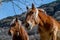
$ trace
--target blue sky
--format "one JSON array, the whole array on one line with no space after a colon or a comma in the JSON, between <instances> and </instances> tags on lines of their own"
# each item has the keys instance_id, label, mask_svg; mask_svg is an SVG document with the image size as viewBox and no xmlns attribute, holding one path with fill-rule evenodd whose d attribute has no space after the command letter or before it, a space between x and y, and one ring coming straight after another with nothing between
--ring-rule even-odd
<instances>
[{"instance_id":1,"label":"blue sky","mask_svg":"<svg viewBox=\"0 0 60 40\"><path fill-rule=\"evenodd\" d=\"M0 20L9 16L14 16L15 14L13 10L12 3L10 2L3 2L1 6L0 4ZM22 13L22 12L26 11L26 6L23 4L17 1L13 1L20 6L23 10L23 11L18 8L18 7L14 5L16 13L17 13L17 15ZM56 1L54 0L45 0L41 1L39 0L35 0L37 4L35 4L36 7L40 6L40 5L49 3L53 1ZM27 3L26 3L30 8L31 6L31 4L34 3L33 0L29 0L31 1L27 0ZM24 0L23 1L21 0L21 2L25 3L24 2Z\"/></svg>"}]
</instances>

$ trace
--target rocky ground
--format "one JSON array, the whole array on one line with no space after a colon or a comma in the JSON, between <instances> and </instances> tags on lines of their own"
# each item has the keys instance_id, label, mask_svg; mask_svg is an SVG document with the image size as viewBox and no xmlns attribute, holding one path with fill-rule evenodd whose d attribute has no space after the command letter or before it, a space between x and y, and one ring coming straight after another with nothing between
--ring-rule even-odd
<instances>
[{"instance_id":1,"label":"rocky ground","mask_svg":"<svg viewBox=\"0 0 60 40\"><path fill-rule=\"evenodd\" d=\"M8 28L0 28L0 40L11 40L11 36L8 35Z\"/></svg>"},{"instance_id":2,"label":"rocky ground","mask_svg":"<svg viewBox=\"0 0 60 40\"><path fill-rule=\"evenodd\" d=\"M12 36L9 36L8 33L9 28L0 28L0 40L12 40ZM37 30L36 26L35 28L32 29L34 30L28 31L29 37L30 40L40 40L40 37L37 31ZM58 40L60 40L60 30L58 33Z\"/></svg>"},{"instance_id":3,"label":"rocky ground","mask_svg":"<svg viewBox=\"0 0 60 40\"><path fill-rule=\"evenodd\" d=\"M1 20L0 21L0 40L12 40L12 37L8 35L8 31L10 24L9 26L10 23L13 19L14 18L17 16L23 23L21 24L24 24L24 21L26 16L25 12L20 15L16 15L11 17L11 16L3 19ZM43 5L37 8L43 8L47 13L49 15L53 17L58 21L60 21L60 1L56 1L48 4ZM39 40L40 38L40 37L37 31L37 30L36 26L33 30L29 31L28 32L30 40ZM58 35L58 40L60 40L60 30L57 35Z\"/></svg>"}]
</instances>

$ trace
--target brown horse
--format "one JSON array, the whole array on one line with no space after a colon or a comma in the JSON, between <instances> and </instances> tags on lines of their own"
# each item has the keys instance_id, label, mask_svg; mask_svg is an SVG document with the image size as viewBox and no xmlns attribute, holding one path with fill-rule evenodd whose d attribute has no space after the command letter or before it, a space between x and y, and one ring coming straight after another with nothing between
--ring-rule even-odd
<instances>
[{"instance_id":1,"label":"brown horse","mask_svg":"<svg viewBox=\"0 0 60 40\"><path fill-rule=\"evenodd\" d=\"M59 24L55 19L48 15L46 13L43 9L38 9L33 5L35 4L32 4L32 8L28 8L27 6L27 12L26 19L26 23L30 24L28 25L30 26L25 28L32 30L31 29L36 25L38 25L38 31L40 35L41 39L42 40L57 40L57 35L58 27L60 30L60 25Z\"/></svg>"},{"instance_id":2,"label":"brown horse","mask_svg":"<svg viewBox=\"0 0 60 40\"><path fill-rule=\"evenodd\" d=\"M9 35L12 35L13 39L12 37L12 40L29 40L29 37L27 33L21 23L21 21L16 18L15 20L14 18L11 24L10 28L8 32Z\"/></svg>"}]
</instances>

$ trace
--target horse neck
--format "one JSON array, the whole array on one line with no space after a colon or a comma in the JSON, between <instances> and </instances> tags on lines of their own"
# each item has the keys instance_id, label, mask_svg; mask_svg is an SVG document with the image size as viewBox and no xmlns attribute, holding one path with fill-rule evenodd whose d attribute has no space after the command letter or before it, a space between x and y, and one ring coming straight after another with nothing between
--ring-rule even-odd
<instances>
[{"instance_id":1,"label":"horse neck","mask_svg":"<svg viewBox=\"0 0 60 40\"><path fill-rule=\"evenodd\" d=\"M20 27L19 31L22 36L25 32L26 34L26 32L23 26L20 26Z\"/></svg>"},{"instance_id":2,"label":"horse neck","mask_svg":"<svg viewBox=\"0 0 60 40\"><path fill-rule=\"evenodd\" d=\"M42 22L46 22L46 21L48 17L48 15L46 13L39 11L39 14L38 15L40 19Z\"/></svg>"},{"instance_id":3,"label":"horse neck","mask_svg":"<svg viewBox=\"0 0 60 40\"><path fill-rule=\"evenodd\" d=\"M28 35L23 26L20 26L19 35L21 38L21 39L26 40L28 39Z\"/></svg>"}]
</instances>

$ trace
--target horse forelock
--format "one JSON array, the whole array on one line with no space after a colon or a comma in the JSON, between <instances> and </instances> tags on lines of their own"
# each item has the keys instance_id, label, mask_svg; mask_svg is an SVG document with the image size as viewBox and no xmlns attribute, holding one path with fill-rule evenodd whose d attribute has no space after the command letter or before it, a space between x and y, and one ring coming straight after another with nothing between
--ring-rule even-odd
<instances>
[{"instance_id":1,"label":"horse forelock","mask_svg":"<svg viewBox=\"0 0 60 40\"><path fill-rule=\"evenodd\" d=\"M17 20L15 19L13 19L10 24L11 25ZM21 21L19 20L18 21L18 22L21 26Z\"/></svg>"},{"instance_id":2,"label":"horse forelock","mask_svg":"<svg viewBox=\"0 0 60 40\"><path fill-rule=\"evenodd\" d=\"M18 22L20 26L22 23L19 19Z\"/></svg>"},{"instance_id":3,"label":"horse forelock","mask_svg":"<svg viewBox=\"0 0 60 40\"><path fill-rule=\"evenodd\" d=\"M34 15L36 19L38 15L38 9L36 7L36 13L35 11Z\"/></svg>"},{"instance_id":4,"label":"horse forelock","mask_svg":"<svg viewBox=\"0 0 60 40\"><path fill-rule=\"evenodd\" d=\"M38 15L38 9L36 7L36 12L32 13L36 16ZM30 13L28 12L32 11L32 9L28 9L26 13Z\"/></svg>"}]
</instances>

